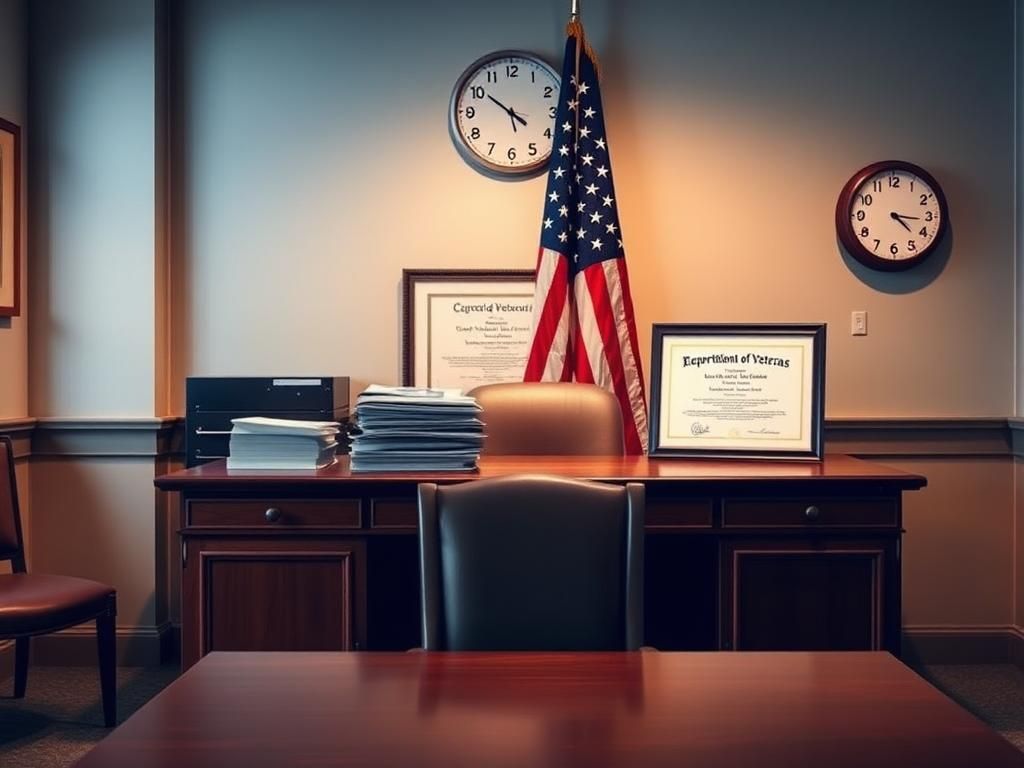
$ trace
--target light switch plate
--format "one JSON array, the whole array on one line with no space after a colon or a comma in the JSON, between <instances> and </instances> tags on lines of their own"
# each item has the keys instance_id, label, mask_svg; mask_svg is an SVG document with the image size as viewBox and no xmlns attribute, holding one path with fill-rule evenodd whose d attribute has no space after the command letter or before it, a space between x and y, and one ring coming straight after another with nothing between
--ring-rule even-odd
<instances>
[{"instance_id":1,"label":"light switch plate","mask_svg":"<svg viewBox=\"0 0 1024 768\"><path fill-rule=\"evenodd\" d=\"M867 312L862 310L851 312L851 335L858 336L867 336Z\"/></svg>"}]
</instances>

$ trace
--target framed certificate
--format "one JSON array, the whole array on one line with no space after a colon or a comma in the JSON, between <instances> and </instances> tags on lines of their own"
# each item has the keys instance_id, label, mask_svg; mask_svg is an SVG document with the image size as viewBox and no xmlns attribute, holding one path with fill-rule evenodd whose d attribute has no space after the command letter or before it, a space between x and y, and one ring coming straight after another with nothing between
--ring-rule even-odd
<instances>
[{"instance_id":1,"label":"framed certificate","mask_svg":"<svg viewBox=\"0 0 1024 768\"><path fill-rule=\"evenodd\" d=\"M465 392L478 385L522 380L532 337L532 319L535 280L533 270L403 270L403 311L402 382L404 386L455 388Z\"/></svg>"},{"instance_id":2,"label":"framed certificate","mask_svg":"<svg viewBox=\"0 0 1024 768\"><path fill-rule=\"evenodd\" d=\"M653 331L650 437L650 456L698 456L821 460L823 451L824 378L826 328L824 324L729 325L654 324Z\"/></svg>"}]
</instances>

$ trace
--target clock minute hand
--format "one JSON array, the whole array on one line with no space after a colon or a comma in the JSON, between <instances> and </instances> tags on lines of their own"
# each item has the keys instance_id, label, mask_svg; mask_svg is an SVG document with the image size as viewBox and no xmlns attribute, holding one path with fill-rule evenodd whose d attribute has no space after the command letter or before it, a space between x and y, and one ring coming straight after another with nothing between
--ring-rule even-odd
<instances>
[{"instance_id":1,"label":"clock minute hand","mask_svg":"<svg viewBox=\"0 0 1024 768\"><path fill-rule=\"evenodd\" d=\"M488 98L494 103L504 110L507 113L511 113L510 109L503 104L488 93Z\"/></svg>"},{"instance_id":2,"label":"clock minute hand","mask_svg":"<svg viewBox=\"0 0 1024 768\"><path fill-rule=\"evenodd\" d=\"M911 228L910 228L899 214L895 212L890 213L891 218L895 220L909 232L912 232Z\"/></svg>"},{"instance_id":3,"label":"clock minute hand","mask_svg":"<svg viewBox=\"0 0 1024 768\"><path fill-rule=\"evenodd\" d=\"M509 109L510 116L515 120L518 120L522 125L527 126L528 124L526 120L518 113L513 109Z\"/></svg>"}]
</instances>

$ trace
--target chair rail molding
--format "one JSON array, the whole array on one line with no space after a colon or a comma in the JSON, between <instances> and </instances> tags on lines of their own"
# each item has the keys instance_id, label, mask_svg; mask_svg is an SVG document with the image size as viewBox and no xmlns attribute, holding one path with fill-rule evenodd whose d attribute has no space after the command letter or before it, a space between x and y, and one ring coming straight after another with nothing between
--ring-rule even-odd
<instances>
[{"instance_id":1,"label":"chair rail molding","mask_svg":"<svg viewBox=\"0 0 1024 768\"><path fill-rule=\"evenodd\" d=\"M33 456L153 458L181 452L183 417L81 418L41 417L36 419L31 442L31 452Z\"/></svg>"}]
</instances>

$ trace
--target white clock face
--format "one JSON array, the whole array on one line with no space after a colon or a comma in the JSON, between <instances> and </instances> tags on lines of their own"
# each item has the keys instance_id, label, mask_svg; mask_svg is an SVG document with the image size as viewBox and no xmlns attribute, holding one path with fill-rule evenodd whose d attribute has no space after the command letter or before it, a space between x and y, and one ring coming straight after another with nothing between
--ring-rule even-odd
<instances>
[{"instance_id":1,"label":"white clock face","mask_svg":"<svg viewBox=\"0 0 1024 768\"><path fill-rule=\"evenodd\" d=\"M880 259L899 261L916 258L933 245L940 230L940 204L934 191L925 180L904 169L885 169L869 177L856 189L852 198L849 213L854 234L867 251Z\"/></svg>"},{"instance_id":2,"label":"white clock face","mask_svg":"<svg viewBox=\"0 0 1024 768\"><path fill-rule=\"evenodd\" d=\"M514 52L488 56L473 65L460 79L452 96L450 122L454 140L464 157L479 168L500 175L525 175L544 168L550 155L561 79L549 65L531 56Z\"/></svg>"}]
</instances>

